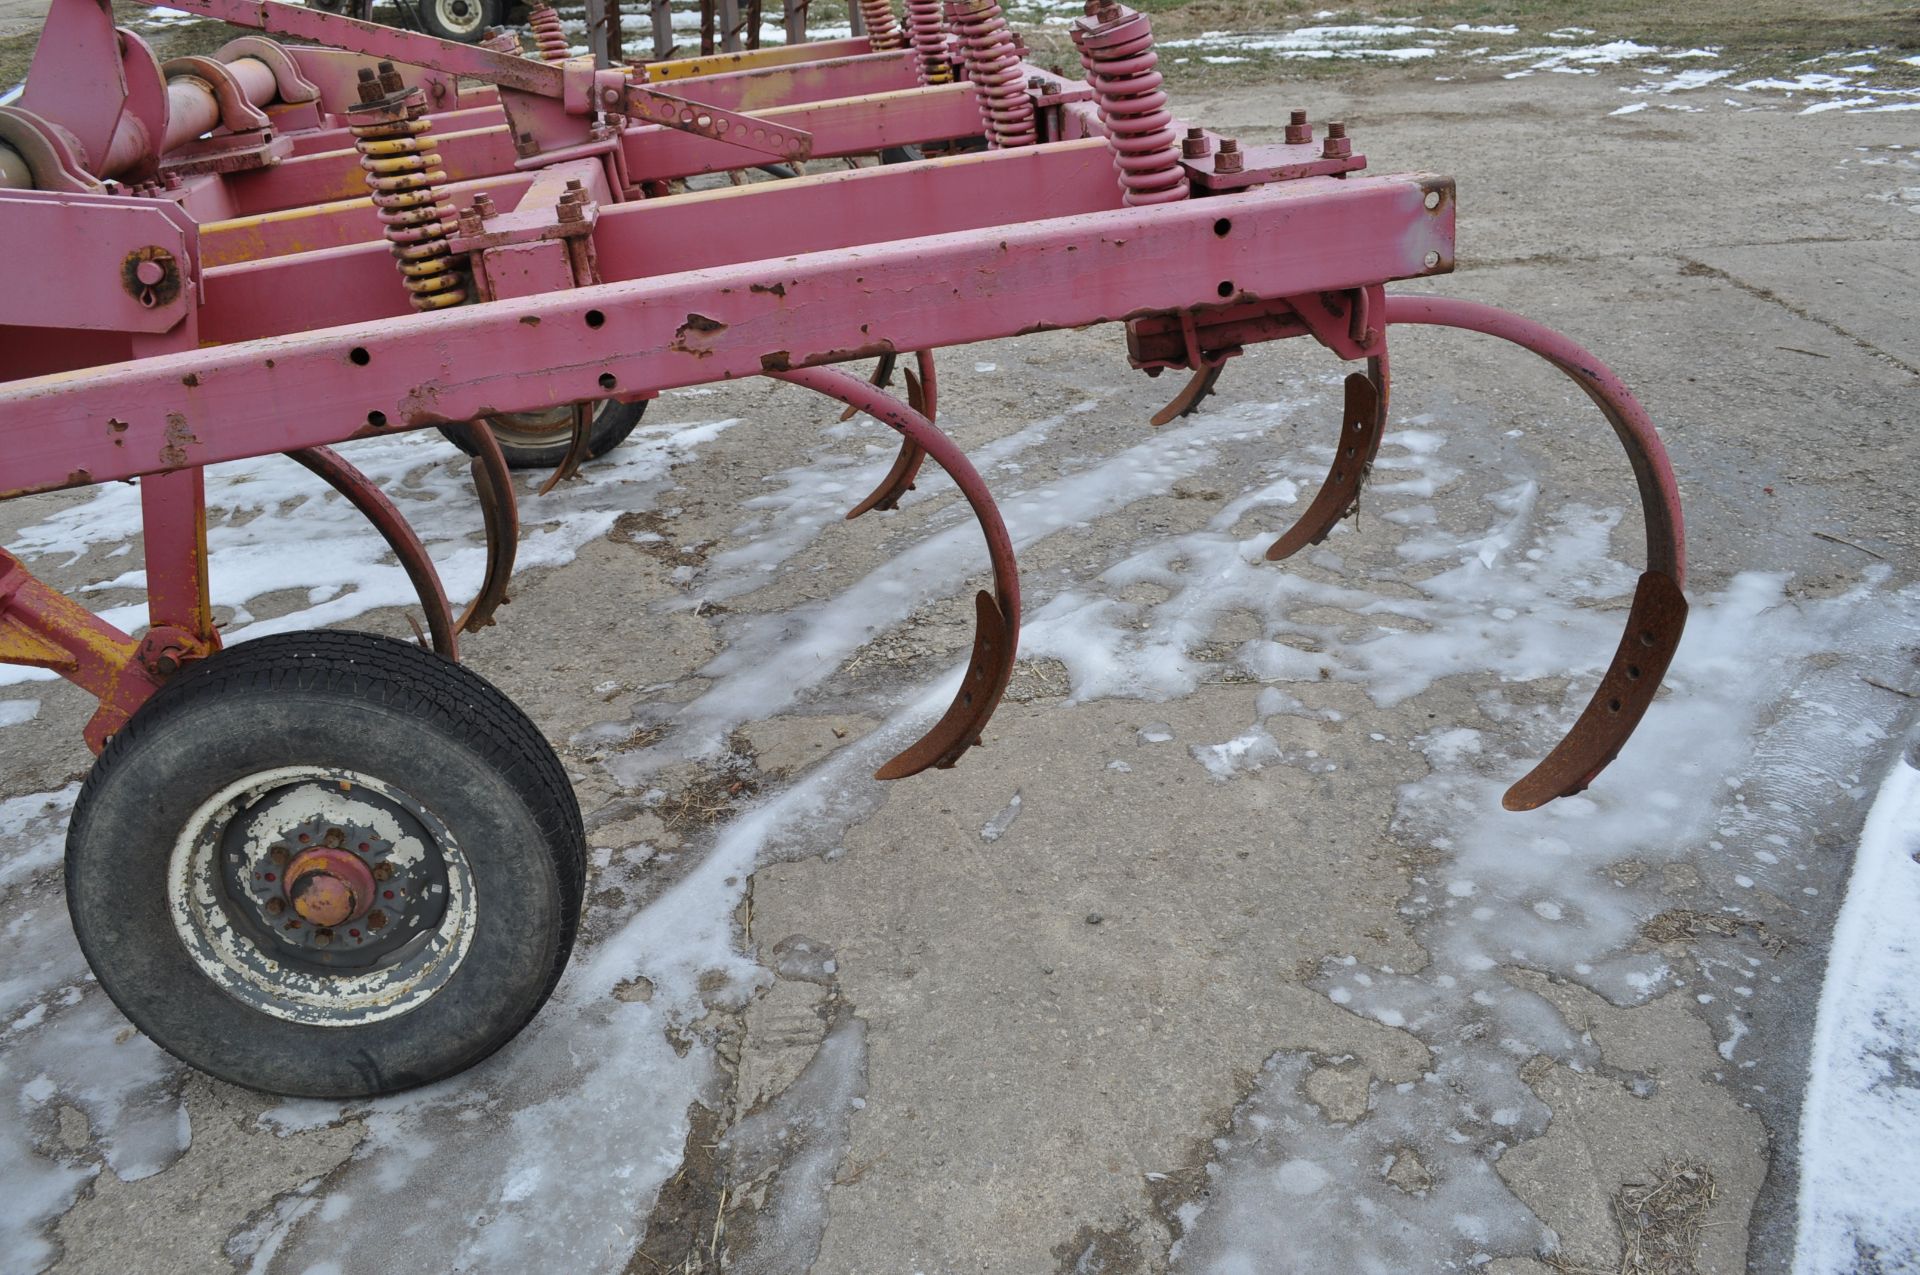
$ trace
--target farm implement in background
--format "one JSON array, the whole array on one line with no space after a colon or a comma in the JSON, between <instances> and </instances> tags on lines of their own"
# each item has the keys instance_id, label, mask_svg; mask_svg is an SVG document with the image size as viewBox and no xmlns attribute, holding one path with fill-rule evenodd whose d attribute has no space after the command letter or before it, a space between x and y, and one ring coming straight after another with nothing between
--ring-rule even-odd
<instances>
[{"instance_id":1,"label":"farm implement in background","mask_svg":"<svg viewBox=\"0 0 1920 1275\"><path fill-rule=\"evenodd\" d=\"M361 1096L436 1080L488 1056L532 1018L564 968L581 908L585 851L580 812L556 756L523 712L457 661L461 635L492 621L506 597L517 533L511 465L552 465L556 482L629 431L648 398L668 389L756 375L792 382L873 417L902 436L896 464L849 516L897 507L930 457L957 484L983 529L993 586L976 594L974 650L951 708L879 778L952 765L979 738L1013 671L1021 608L1011 542L981 477L938 427L935 349L1044 330L1120 323L1132 367L1188 376L1155 424L1197 409L1231 359L1255 343L1306 335L1352 364L1333 463L1316 497L1266 554L1277 561L1321 540L1355 508L1387 421L1390 332L1417 324L1479 331L1536 352L1581 385L1614 429L1638 477L1648 557L1617 654L1571 732L1505 799L1517 811L1581 790L1617 754L1655 694L1684 626L1682 527L1673 476L1646 414L1607 367L1564 337L1493 307L1385 289L1452 270L1455 202L1448 177L1371 174L1343 126L1294 113L1281 142L1252 146L1175 119L1162 88L1148 18L1121 5L1094 5L1070 27L1082 78L1032 65L992 0L908 0L903 28L885 0L863 0L864 36L633 67L571 57L550 10L534 13L535 57L506 34L472 47L266 0L174 0L173 7L253 29L210 56L160 61L97 0L55 0L23 96L0 111L0 227L11 250L0 319L0 498L138 479L150 622L137 638L95 617L0 550L0 660L54 670L99 699L84 737L98 756L71 819L67 881L76 933L103 986L136 1024L185 1061L238 1083L292 1095ZM417 585L428 649L358 633L291 633L223 648L208 599L204 467L284 452L368 516ZM489 559L479 596L457 609L400 509L332 445L434 426L470 451ZM688 191L683 179L762 168L783 178ZM901 162L807 173L811 161L879 155ZM883 387L895 359L908 363L904 400ZM884 372L866 380L839 365L878 356Z\"/></svg>"}]
</instances>

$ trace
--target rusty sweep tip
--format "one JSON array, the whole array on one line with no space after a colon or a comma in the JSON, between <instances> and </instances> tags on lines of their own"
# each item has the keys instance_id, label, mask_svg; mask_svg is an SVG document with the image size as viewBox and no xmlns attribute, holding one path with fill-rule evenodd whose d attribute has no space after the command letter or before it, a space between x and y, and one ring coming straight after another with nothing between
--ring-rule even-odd
<instances>
[{"instance_id":1,"label":"rusty sweep tip","mask_svg":"<svg viewBox=\"0 0 1920 1275\"><path fill-rule=\"evenodd\" d=\"M1513 785L1503 797L1502 806L1509 811L1528 811L1581 791L1616 757L1654 699L1681 638L1689 608L1678 581L1664 572L1650 571L1641 575L1619 647L1593 696L1567 736L1531 772Z\"/></svg>"},{"instance_id":2,"label":"rusty sweep tip","mask_svg":"<svg viewBox=\"0 0 1920 1275\"><path fill-rule=\"evenodd\" d=\"M972 658L955 699L938 723L922 738L874 773L877 780L890 780L911 776L927 769L951 767L966 750L979 744L981 732L999 702L1011 677L1017 641L1017 623L1003 611L994 595L983 590L976 594L976 635Z\"/></svg>"}]
</instances>

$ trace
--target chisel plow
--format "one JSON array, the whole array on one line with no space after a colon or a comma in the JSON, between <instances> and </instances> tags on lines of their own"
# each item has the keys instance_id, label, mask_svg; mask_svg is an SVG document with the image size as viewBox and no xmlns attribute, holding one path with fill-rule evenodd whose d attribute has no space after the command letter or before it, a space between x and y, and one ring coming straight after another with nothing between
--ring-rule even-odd
<instances>
[{"instance_id":1,"label":"chisel plow","mask_svg":"<svg viewBox=\"0 0 1920 1275\"><path fill-rule=\"evenodd\" d=\"M1132 367L1187 377L1154 425L1196 410L1232 359L1255 343L1306 336L1352 365L1331 469L1303 514L1266 552L1277 561L1321 540L1356 508L1388 418L1390 332L1416 324L1470 329L1532 350L1575 380L1616 432L1638 480L1647 558L1617 652L1569 735L1505 797L1519 811L1583 789L1618 752L1654 697L1685 623L1683 530L1672 472L1645 412L1607 367L1558 333L1489 306L1385 289L1453 269L1455 186L1440 175L1370 173L1343 125L1293 113L1280 142L1247 145L1174 117L1146 16L1095 2L1070 27L1079 75L1036 66L992 0L861 0L864 36L619 67L571 56L551 10L535 9L531 50L504 33L471 47L266 0L173 0L169 6L250 29L211 55L161 61L98 0L55 0L23 94L0 110L0 230L12 247L0 312L0 498L135 479L140 487L149 619L138 637L107 624L0 551L0 661L52 669L99 700L84 738L99 756L71 822L67 886L77 934L104 986L137 1025L192 1064L255 1088L331 1096L380 1092L450 1075L503 1045L537 1011L566 962L581 904L585 846L577 806L554 754L517 707L457 663L461 634L493 621L506 596L518 530L511 467L549 466L552 485L619 441L662 390L754 376L786 380L869 415L901 435L896 464L848 517L896 507L930 459L959 486L983 531L993 584L976 595L974 649L952 707L878 777L949 766L978 741L1012 674L1021 619L1012 543L981 477L937 425L936 349L1044 330L1122 324ZM207 593L204 467L268 453L288 454L368 516L418 587L427 648L354 633L298 633L222 647ZM435 426L469 453L490 549L479 595L456 607L400 508L332 445ZM877 156L885 163L820 170L820 160ZM730 174L732 183L688 190L701 174ZM879 357L871 379L840 365Z\"/></svg>"}]
</instances>

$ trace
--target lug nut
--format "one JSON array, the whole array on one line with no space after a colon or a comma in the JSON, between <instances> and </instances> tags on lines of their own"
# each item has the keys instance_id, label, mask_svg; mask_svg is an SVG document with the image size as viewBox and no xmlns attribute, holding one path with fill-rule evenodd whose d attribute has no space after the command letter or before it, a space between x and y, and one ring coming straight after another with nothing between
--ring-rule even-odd
<instances>
[{"instance_id":1,"label":"lug nut","mask_svg":"<svg viewBox=\"0 0 1920 1275\"><path fill-rule=\"evenodd\" d=\"M265 908L269 915L278 916L285 910L285 901L277 896L266 901Z\"/></svg>"},{"instance_id":2,"label":"lug nut","mask_svg":"<svg viewBox=\"0 0 1920 1275\"><path fill-rule=\"evenodd\" d=\"M388 919L384 911L375 908L367 915L366 922L369 929L377 930L383 928L386 924Z\"/></svg>"},{"instance_id":3,"label":"lug nut","mask_svg":"<svg viewBox=\"0 0 1920 1275\"><path fill-rule=\"evenodd\" d=\"M271 849L269 856L270 861L276 865L284 865L289 857L289 852L285 846L276 846Z\"/></svg>"}]
</instances>

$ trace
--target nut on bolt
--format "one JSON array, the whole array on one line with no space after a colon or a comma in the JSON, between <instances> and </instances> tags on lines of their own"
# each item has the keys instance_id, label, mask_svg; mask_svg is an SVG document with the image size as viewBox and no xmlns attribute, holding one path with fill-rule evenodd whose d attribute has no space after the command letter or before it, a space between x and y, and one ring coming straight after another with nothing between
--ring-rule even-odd
<instances>
[{"instance_id":1,"label":"nut on bolt","mask_svg":"<svg viewBox=\"0 0 1920 1275\"><path fill-rule=\"evenodd\" d=\"M1323 158L1342 158L1350 156L1352 152L1351 140L1346 136L1346 127L1344 122L1329 122L1328 132L1323 145Z\"/></svg>"},{"instance_id":2,"label":"nut on bolt","mask_svg":"<svg viewBox=\"0 0 1920 1275\"><path fill-rule=\"evenodd\" d=\"M1243 172L1243 158L1237 138L1222 138L1215 161L1215 169L1216 173L1231 174Z\"/></svg>"},{"instance_id":3,"label":"nut on bolt","mask_svg":"<svg viewBox=\"0 0 1920 1275\"><path fill-rule=\"evenodd\" d=\"M1211 153L1212 146L1203 129L1198 127L1190 127L1182 143L1182 157L1188 159L1199 159Z\"/></svg>"},{"instance_id":4,"label":"nut on bolt","mask_svg":"<svg viewBox=\"0 0 1920 1275\"><path fill-rule=\"evenodd\" d=\"M1290 115L1290 120L1285 129L1285 141L1289 144L1310 144L1312 140L1312 128L1308 118L1308 112L1303 109L1293 109Z\"/></svg>"}]
</instances>

